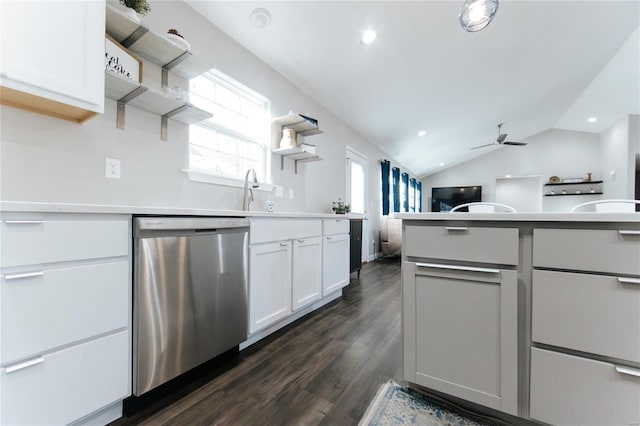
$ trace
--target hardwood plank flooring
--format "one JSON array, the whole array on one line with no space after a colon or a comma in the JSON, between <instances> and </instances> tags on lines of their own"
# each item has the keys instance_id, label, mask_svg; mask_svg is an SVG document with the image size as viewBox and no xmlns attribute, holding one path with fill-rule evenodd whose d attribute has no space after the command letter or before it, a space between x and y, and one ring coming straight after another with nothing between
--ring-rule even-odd
<instances>
[{"instance_id":1,"label":"hardwood plank flooring","mask_svg":"<svg viewBox=\"0 0 640 426\"><path fill-rule=\"evenodd\" d=\"M383 259L363 266L359 280L353 273L351 284L343 290L342 298L303 318L264 340L239 353L236 358L197 379L179 391L129 418L119 420L114 424L119 425L342 425L357 424L381 384L390 379L401 381L401 308L400 261Z\"/></svg>"}]
</instances>

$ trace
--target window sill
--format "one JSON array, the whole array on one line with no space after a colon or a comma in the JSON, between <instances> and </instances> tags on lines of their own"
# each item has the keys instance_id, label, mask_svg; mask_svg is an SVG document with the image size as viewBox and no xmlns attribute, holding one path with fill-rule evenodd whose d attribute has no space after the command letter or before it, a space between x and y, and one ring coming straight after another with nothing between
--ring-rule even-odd
<instances>
[{"instance_id":1,"label":"window sill","mask_svg":"<svg viewBox=\"0 0 640 426\"><path fill-rule=\"evenodd\" d=\"M181 171L187 174L190 181L213 184L223 186L242 188L244 188L244 180L210 173L203 171L191 169L182 169ZM270 192L273 190L274 186L271 184L259 182L259 188L252 188L257 191Z\"/></svg>"}]
</instances>

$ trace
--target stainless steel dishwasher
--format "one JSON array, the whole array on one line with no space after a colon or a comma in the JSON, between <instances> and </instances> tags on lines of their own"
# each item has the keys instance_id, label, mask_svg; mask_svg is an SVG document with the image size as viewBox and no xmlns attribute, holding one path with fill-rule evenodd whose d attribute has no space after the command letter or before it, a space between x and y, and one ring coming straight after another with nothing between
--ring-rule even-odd
<instances>
[{"instance_id":1,"label":"stainless steel dishwasher","mask_svg":"<svg viewBox=\"0 0 640 426\"><path fill-rule=\"evenodd\" d=\"M133 368L133 394L139 396L222 353L239 345L247 336L248 235L249 223L247 219L236 218L175 217L138 217L134 219L133 235L134 239Z\"/></svg>"}]
</instances>

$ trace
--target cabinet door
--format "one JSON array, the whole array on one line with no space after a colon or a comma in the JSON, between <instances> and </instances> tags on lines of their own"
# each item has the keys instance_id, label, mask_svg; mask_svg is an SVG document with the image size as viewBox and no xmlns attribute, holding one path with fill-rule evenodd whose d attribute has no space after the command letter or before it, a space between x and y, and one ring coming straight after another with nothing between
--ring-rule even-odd
<instances>
[{"instance_id":1,"label":"cabinet door","mask_svg":"<svg viewBox=\"0 0 640 426\"><path fill-rule=\"evenodd\" d=\"M404 376L408 381L480 404L512 414L517 415L517 271L450 265L403 262L404 357Z\"/></svg>"},{"instance_id":2,"label":"cabinet door","mask_svg":"<svg viewBox=\"0 0 640 426\"><path fill-rule=\"evenodd\" d=\"M299 239L294 241L293 246L293 250L292 307L294 311L311 303L321 298L322 278L322 241L321 237L313 237L315 238Z\"/></svg>"},{"instance_id":3,"label":"cabinet door","mask_svg":"<svg viewBox=\"0 0 640 426\"><path fill-rule=\"evenodd\" d=\"M3 1L1 5L1 82L3 103L36 111L47 106L47 100L99 113L103 113L104 99L105 6L104 1L91 1L42 2L26 1ZM50 115L65 115L65 108L57 108ZM27 105L20 105L24 101Z\"/></svg>"},{"instance_id":4,"label":"cabinet door","mask_svg":"<svg viewBox=\"0 0 640 426\"><path fill-rule=\"evenodd\" d=\"M250 286L249 298L250 312L249 333L253 333L289 315L291 311L292 255L292 241L250 245Z\"/></svg>"},{"instance_id":5,"label":"cabinet door","mask_svg":"<svg viewBox=\"0 0 640 426\"><path fill-rule=\"evenodd\" d=\"M340 289L349 283L349 256L350 242L349 235L334 235L323 237L323 253L322 260L323 268L322 289L323 297Z\"/></svg>"}]
</instances>

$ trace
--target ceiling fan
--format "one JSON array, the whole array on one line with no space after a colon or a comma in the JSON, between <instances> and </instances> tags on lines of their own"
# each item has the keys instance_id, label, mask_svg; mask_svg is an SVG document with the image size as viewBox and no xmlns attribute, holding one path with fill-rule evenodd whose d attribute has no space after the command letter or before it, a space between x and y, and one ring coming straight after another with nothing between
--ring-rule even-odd
<instances>
[{"instance_id":1,"label":"ceiling fan","mask_svg":"<svg viewBox=\"0 0 640 426\"><path fill-rule=\"evenodd\" d=\"M503 134L499 131L501 131L502 122L501 124L498 124L498 135L499 135L495 142L478 146L469 149L472 150L490 146L497 145L504 145L523 146L528 144L525 142L520 142L506 141L507 134Z\"/></svg>"}]
</instances>

